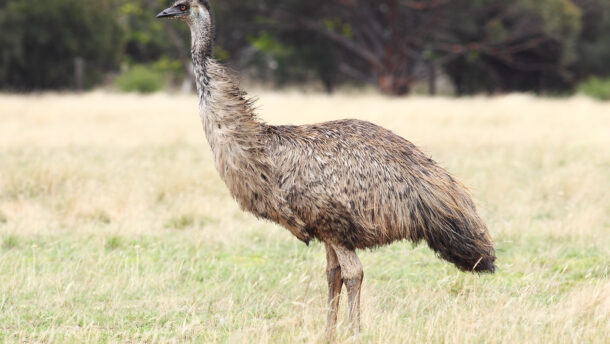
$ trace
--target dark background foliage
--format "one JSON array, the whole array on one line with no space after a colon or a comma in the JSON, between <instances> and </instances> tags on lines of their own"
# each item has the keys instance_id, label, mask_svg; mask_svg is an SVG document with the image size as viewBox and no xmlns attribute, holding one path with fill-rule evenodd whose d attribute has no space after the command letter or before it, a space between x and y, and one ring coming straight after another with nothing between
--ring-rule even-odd
<instances>
[{"instance_id":1,"label":"dark background foliage","mask_svg":"<svg viewBox=\"0 0 610 344\"><path fill-rule=\"evenodd\" d=\"M340 85L373 85L385 94L401 95L410 93L419 82L425 84L431 93L435 92L439 75L450 79L457 94L533 91L540 93L571 93L581 81L594 77L610 77L610 2L603 0L476 0L468 1L434 0L224 0L213 2L218 24L216 57L243 72L247 78L276 85L312 83L322 85L328 93ZM174 22L155 20L155 14L170 3L164 0L0 0L0 89L18 91L75 88L75 58L85 60L85 87L93 87L108 81L105 77L127 73L132 67L147 68L175 85L189 75L189 33L187 28Z\"/></svg>"},{"instance_id":2,"label":"dark background foliage","mask_svg":"<svg viewBox=\"0 0 610 344\"><path fill-rule=\"evenodd\" d=\"M124 34L114 13L115 8L110 1L94 0L64 0L20 1L2 0L0 4L0 87L13 90L59 89L74 86L74 58L80 57L87 61L86 85L92 86L99 82L104 72L117 67L123 55L122 42Z\"/></svg>"}]
</instances>

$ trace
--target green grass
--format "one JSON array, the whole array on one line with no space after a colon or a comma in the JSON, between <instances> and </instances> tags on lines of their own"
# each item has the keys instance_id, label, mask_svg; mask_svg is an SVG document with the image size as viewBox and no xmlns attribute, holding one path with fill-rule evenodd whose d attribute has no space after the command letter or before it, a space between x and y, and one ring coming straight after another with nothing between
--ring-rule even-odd
<instances>
[{"instance_id":1,"label":"green grass","mask_svg":"<svg viewBox=\"0 0 610 344\"><path fill-rule=\"evenodd\" d=\"M17 247L19 243L18 239L16 235L8 235L4 237L2 241L2 248L5 250L10 250Z\"/></svg>"},{"instance_id":2,"label":"green grass","mask_svg":"<svg viewBox=\"0 0 610 344\"><path fill-rule=\"evenodd\" d=\"M221 342L264 339L255 331L249 334L248 329L267 329L270 341L283 342L294 339L294 318L303 316L310 327L324 328L324 249L318 243L309 248L283 240L266 240L253 245L222 245L205 242L195 230L156 235L126 238L91 235L13 237L22 244L0 253L0 325L3 339L19 341L167 341ZM505 307L504 302L513 299L525 307L552 310L568 298L573 290L602 284L608 280L610 262L607 248L594 242L576 242L572 240L533 236L528 238L506 237L497 243L499 259L498 272L492 276L479 276L460 273L446 263L440 261L425 247L412 248L404 243L360 254L367 271L363 297L379 305L374 314L366 317L364 337L375 341L383 339L375 334L375 328L388 319L399 322L416 322L421 328L414 327L409 337L441 342L447 333L425 333L426 329L436 321L451 321L438 310L456 308L470 316L476 316L482 306ZM527 324L529 333L536 332L543 340L553 318ZM516 315L508 312L493 315L512 323ZM602 328L599 333L579 333L590 340L601 340ZM480 334L471 334L470 338L482 340L488 332L481 328ZM498 336L510 335L525 342L526 336L499 332ZM371 314L370 302L364 301L365 312ZM577 324L585 325L584 319L571 319Z\"/></svg>"},{"instance_id":3,"label":"green grass","mask_svg":"<svg viewBox=\"0 0 610 344\"><path fill-rule=\"evenodd\" d=\"M214 222L214 220L206 216L197 216L193 214L180 214L182 215L171 217L165 225L165 228L172 229L176 229L180 230L184 229L197 227L198 228L202 228L211 222Z\"/></svg>"},{"instance_id":4,"label":"green grass","mask_svg":"<svg viewBox=\"0 0 610 344\"><path fill-rule=\"evenodd\" d=\"M105 248L108 250L113 251L111 250L116 250L122 247L123 243L123 241L121 237L117 235L113 235L106 239Z\"/></svg>"}]
</instances>

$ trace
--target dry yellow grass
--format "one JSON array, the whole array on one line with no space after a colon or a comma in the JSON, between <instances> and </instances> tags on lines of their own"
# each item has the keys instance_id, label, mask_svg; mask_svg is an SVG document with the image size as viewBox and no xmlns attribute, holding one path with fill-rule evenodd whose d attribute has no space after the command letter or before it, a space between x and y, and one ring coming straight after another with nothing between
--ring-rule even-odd
<instances>
[{"instance_id":1,"label":"dry yellow grass","mask_svg":"<svg viewBox=\"0 0 610 344\"><path fill-rule=\"evenodd\" d=\"M178 95L135 96L94 93L81 95L0 96L0 332L0 339L9 342L305 342L323 342L326 288L323 249L318 243L307 249L284 230L244 214L234 204L217 175L198 118L195 97ZM416 98L394 99L375 95L347 94L335 96L261 93L259 104L261 117L269 123L308 123L348 117L369 120L388 128L414 142L469 185L498 247L498 274L480 277L463 274L435 258L428 249L403 243L361 254L366 274L363 289L363 342L449 342L607 343L610 332L610 104L580 98L549 100L519 94L497 98L443 99ZM341 325L341 340L348 340L347 326Z\"/></svg>"}]
</instances>

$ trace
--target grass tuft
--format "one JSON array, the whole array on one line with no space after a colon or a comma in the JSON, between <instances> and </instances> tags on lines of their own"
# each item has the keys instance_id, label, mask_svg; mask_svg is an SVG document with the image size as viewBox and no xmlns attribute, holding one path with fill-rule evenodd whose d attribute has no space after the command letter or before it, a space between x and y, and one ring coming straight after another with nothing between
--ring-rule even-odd
<instances>
[{"instance_id":1,"label":"grass tuft","mask_svg":"<svg viewBox=\"0 0 610 344\"><path fill-rule=\"evenodd\" d=\"M105 246L105 248L110 251L116 250L121 248L123 245L123 238L117 235L113 235L106 239Z\"/></svg>"},{"instance_id":2,"label":"grass tuft","mask_svg":"<svg viewBox=\"0 0 610 344\"><path fill-rule=\"evenodd\" d=\"M2 244L2 248L5 250L10 250L18 247L19 245L19 240L17 236L15 235L5 235L3 239Z\"/></svg>"},{"instance_id":3,"label":"grass tuft","mask_svg":"<svg viewBox=\"0 0 610 344\"><path fill-rule=\"evenodd\" d=\"M178 216L170 218L165 224L164 227L168 229L174 229L181 230L195 227L200 228L204 227L210 223L215 222L209 218L205 216L196 216L192 214L183 214Z\"/></svg>"},{"instance_id":4,"label":"grass tuft","mask_svg":"<svg viewBox=\"0 0 610 344\"><path fill-rule=\"evenodd\" d=\"M165 225L166 228L173 229L184 229L188 228L193 227L195 223L195 219L194 215L190 214L184 214L179 216L170 218L168 222Z\"/></svg>"},{"instance_id":5,"label":"grass tuft","mask_svg":"<svg viewBox=\"0 0 610 344\"><path fill-rule=\"evenodd\" d=\"M111 217L106 211L102 210L98 210L88 214L86 214L83 216L86 220L98 223L102 225L107 225L111 224L112 220Z\"/></svg>"}]
</instances>

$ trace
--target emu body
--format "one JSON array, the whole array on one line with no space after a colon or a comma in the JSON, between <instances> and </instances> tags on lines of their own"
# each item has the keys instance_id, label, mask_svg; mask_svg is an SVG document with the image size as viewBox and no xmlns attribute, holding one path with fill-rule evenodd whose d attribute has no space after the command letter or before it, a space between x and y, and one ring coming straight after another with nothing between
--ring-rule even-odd
<instances>
[{"instance_id":1,"label":"emu body","mask_svg":"<svg viewBox=\"0 0 610 344\"><path fill-rule=\"evenodd\" d=\"M199 98L201 120L220 175L241 207L257 216L281 224L300 240L308 244L314 239L324 242L327 253L327 274L329 293L328 336L332 337L336 321L339 298L343 283L347 289L350 314L354 331L359 332L359 302L363 271L355 250L381 246L404 239L417 243L423 240L442 258L451 262L463 271L494 272L494 250L486 227L465 188L448 173L411 143L390 131L368 122L353 120L344 120L304 126L271 126L260 121L254 113L252 105L227 71L211 57L213 30L213 21L207 0L180 0L158 16L182 19L190 26L192 35L192 52Z\"/></svg>"}]
</instances>

